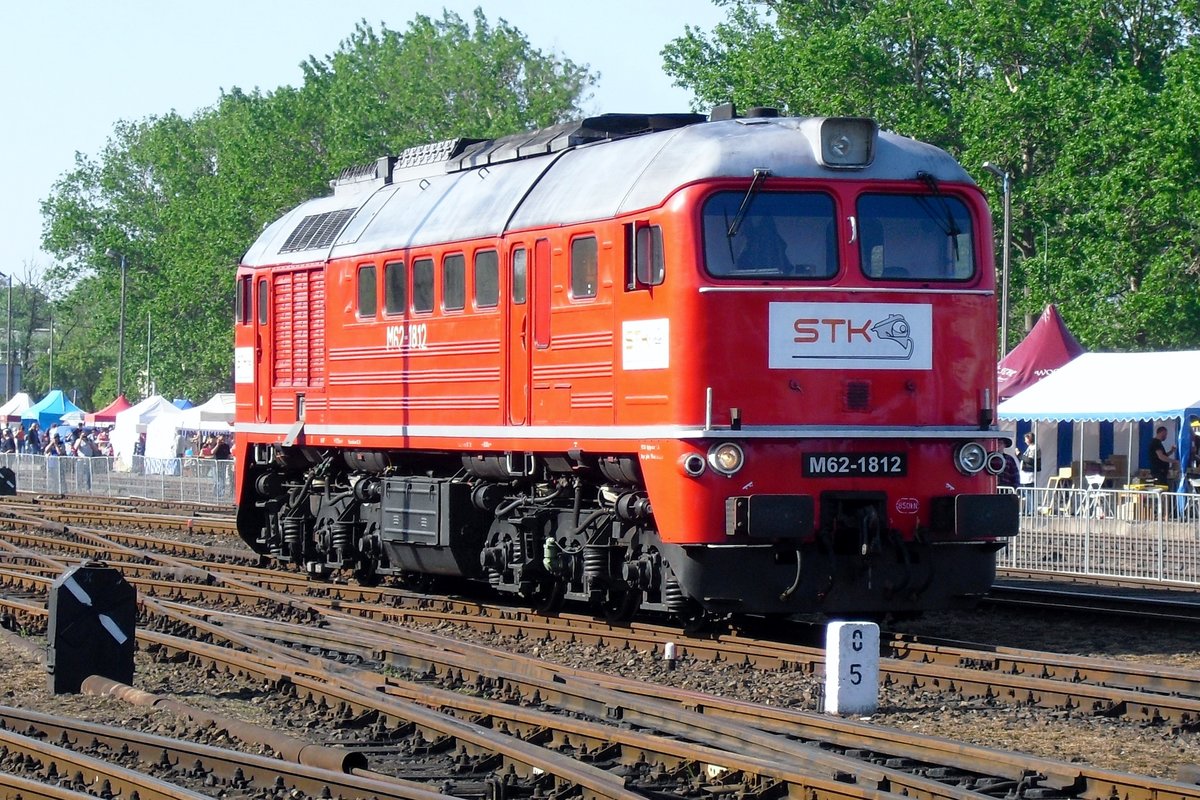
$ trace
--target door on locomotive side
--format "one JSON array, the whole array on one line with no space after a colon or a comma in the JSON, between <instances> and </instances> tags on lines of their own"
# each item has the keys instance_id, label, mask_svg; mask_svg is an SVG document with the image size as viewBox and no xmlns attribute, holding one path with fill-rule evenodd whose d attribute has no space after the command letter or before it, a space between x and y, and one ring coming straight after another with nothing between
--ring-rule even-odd
<instances>
[{"instance_id":1,"label":"door on locomotive side","mask_svg":"<svg viewBox=\"0 0 1200 800\"><path fill-rule=\"evenodd\" d=\"M255 363L254 400L255 418L258 423L270 423L271 396L273 365L273 348L270 279L269 272L258 273L255 279L254 352Z\"/></svg>"},{"instance_id":2,"label":"door on locomotive side","mask_svg":"<svg viewBox=\"0 0 1200 800\"><path fill-rule=\"evenodd\" d=\"M530 340L528 305L529 252L524 244L512 246L509 257L509 297L507 393L508 397L508 423L514 425L524 425L527 419L529 398Z\"/></svg>"},{"instance_id":3,"label":"door on locomotive side","mask_svg":"<svg viewBox=\"0 0 1200 800\"><path fill-rule=\"evenodd\" d=\"M527 351L528 365L522 378L527 386L528 406L527 417L530 422L538 423L547 420L546 402L550 384L543 379L540 384L533 379L538 366L545 366L551 339L551 315L553 286L551 245L549 239L543 238L536 240L528 270L529 289L528 298L531 334Z\"/></svg>"}]
</instances>

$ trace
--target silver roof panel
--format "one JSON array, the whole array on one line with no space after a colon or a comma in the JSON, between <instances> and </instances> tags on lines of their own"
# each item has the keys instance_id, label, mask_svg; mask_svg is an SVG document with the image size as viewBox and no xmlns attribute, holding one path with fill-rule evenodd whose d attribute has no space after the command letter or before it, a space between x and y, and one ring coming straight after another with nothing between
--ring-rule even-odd
<instances>
[{"instance_id":1,"label":"silver roof panel","mask_svg":"<svg viewBox=\"0 0 1200 800\"><path fill-rule=\"evenodd\" d=\"M818 160L820 118L743 118L691 125L609 141L597 141L558 152L499 162L485 156L497 150L483 145L468 147L464 158L448 160L446 169L492 161L455 172L422 171L421 176L397 174L397 184L338 188L337 194L308 201L267 227L242 260L248 266L297 263L483 237L541 225L585 222L657 207L682 185L718 177L751 177L755 169L768 169L773 177L839 179L911 180L922 170L940 181L974 183L966 172L948 153L930 145L880 130L872 163L863 169L837 170L822 166ZM280 253L280 248L305 217L353 207L359 210L341 232L332 248ZM563 135L559 126L553 129L556 138Z\"/></svg>"}]
</instances>

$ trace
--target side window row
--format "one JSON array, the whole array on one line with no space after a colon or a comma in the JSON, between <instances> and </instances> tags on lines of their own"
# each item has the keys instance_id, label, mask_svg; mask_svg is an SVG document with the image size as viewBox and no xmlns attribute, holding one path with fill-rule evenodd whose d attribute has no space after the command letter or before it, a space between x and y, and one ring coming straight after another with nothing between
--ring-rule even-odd
<instances>
[{"instance_id":1,"label":"side window row","mask_svg":"<svg viewBox=\"0 0 1200 800\"><path fill-rule=\"evenodd\" d=\"M420 258L411 263L411 277L404 261L388 261L383 266L383 312L388 315L401 314L410 309L419 313L433 312L435 305L435 263L433 258ZM632 256L627 262L626 290L662 284L665 274L662 233L660 226L644 226L637 229L629 250ZM596 298L598 278L598 243L594 235L574 238L570 244L570 296L574 301ZM477 309L495 308L500 300L499 254L494 249L475 252L472 268L473 305ZM458 252L442 258L442 309L450 311L463 310L467 304L466 258ZM360 318L375 318L379 311L377 266L373 264L359 265L356 276L357 314ZM521 306L527 299L529 259L525 247L513 249L511 262L513 303ZM251 283L248 275L239 285L235 301L235 318L242 324L250 323ZM260 280L257 298L259 323L267 324L267 281Z\"/></svg>"},{"instance_id":2,"label":"side window row","mask_svg":"<svg viewBox=\"0 0 1200 800\"><path fill-rule=\"evenodd\" d=\"M383 309L386 314L399 314L409 309L418 313L434 311L435 305L435 261L431 258L419 258L411 263L411 285L404 261L385 262L383 269ZM665 272L661 229L658 225L639 228L633 245L627 289L662 284ZM571 239L569 251L570 296L574 301L596 298L598 289L598 242L596 236L582 236ZM496 308L500 300L499 254L494 249L475 252L471 273L474 309ZM443 257L441 264L442 309L448 311L463 310L466 306L468 282L465 254L455 253ZM363 264L357 270L357 310L359 318L374 318L379 310L376 264ZM513 250L511 263L513 304L526 303L529 261L527 249L519 247Z\"/></svg>"},{"instance_id":3,"label":"side window row","mask_svg":"<svg viewBox=\"0 0 1200 800\"><path fill-rule=\"evenodd\" d=\"M386 314L398 314L410 309L415 312L431 312L435 306L434 291L435 267L433 258L420 258L412 262L411 287L411 299L409 274L404 261L390 261L383 265L383 309ZM473 267L474 308L491 308L497 306L499 298L499 259L495 250L476 252ZM466 263L464 254L451 254L442 260L442 306L444 310L463 310L466 304ZM363 264L357 270L357 313L360 318L376 317L379 308L376 264Z\"/></svg>"}]
</instances>

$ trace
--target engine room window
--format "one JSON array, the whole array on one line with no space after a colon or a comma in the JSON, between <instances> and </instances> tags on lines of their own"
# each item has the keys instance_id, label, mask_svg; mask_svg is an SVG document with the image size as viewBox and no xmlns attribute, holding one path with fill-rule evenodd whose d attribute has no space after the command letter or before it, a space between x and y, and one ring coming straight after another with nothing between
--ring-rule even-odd
<instances>
[{"instance_id":1,"label":"engine room window","mask_svg":"<svg viewBox=\"0 0 1200 800\"><path fill-rule=\"evenodd\" d=\"M474 263L474 304L476 308L488 308L497 306L499 297L499 265L497 252L493 250L475 252Z\"/></svg>"},{"instance_id":2,"label":"engine room window","mask_svg":"<svg viewBox=\"0 0 1200 800\"><path fill-rule=\"evenodd\" d=\"M597 241L595 237L581 237L572 241L570 250L571 258L570 268L571 276L571 298L591 298L596 296L597 290Z\"/></svg>"},{"instance_id":3,"label":"engine room window","mask_svg":"<svg viewBox=\"0 0 1200 800\"><path fill-rule=\"evenodd\" d=\"M358 305L358 317L363 318L375 318L377 309L376 269L374 265L359 266L357 277Z\"/></svg>"},{"instance_id":4,"label":"engine room window","mask_svg":"<svg viewBox=\"0 0 1200 800\"><path fill-rule=\"evenodd\" d=\"M444 257L443 264L442 286L443 290L443 310L462 310L465 305L465 257L461 254L455 254Z\"/></svg>"},{"instance_id":5,"label":"engine room window","mask_svg":"<svg viewBox=\"0 0 1200 800\"><path fill-rule=\"evenodd\" d=\"M407 307L407 274L404 262L391 262L384 265L384 277L385 311L389 314L396 314L403 313Z\"/></svg>"},{"instance_id":6,"label":"engine room window","mask_svg":"<svg viewBox=\"0 0 1200 800\"><path fill-rule=\"evenodd\" d=\"M523 248L516 248L512 254L512 303L520 306L526 302L527 294L527 251Z\"/></svg>"},{"instance_id":7,"label":"engine room window","mask_svg":"<svg viewBox=\"0 0 1200 800\"><path fill-rule=\"evenodd\" d=\"M883 280L941 281L971 279L975 273L971 216L961 199L942 194L898 195L877 194L860 196L857 207L862 270L868 278Z\"/></svg>"},{"instance_id":8,"label":"engine room window","mask_svg":"<svg viewBox=\"0 0 1200 800\"><path fill-rule=\"evenodd\" d=\"M414 262L412 266L413 271L412 282L412 309L416 312L429 312L433 310L434 304L434 272L432 259L421 259Z\"/></svg>"},{"instance_id":9,"label":"engine room window","mask_svg":"<svg viewBox=\"0 0 1200 800\"><path fill-rule=\"evenodd\" d=\"M715 277L781 279L825 279L834 276L838 270L837 239L833 198L825 194L813 192L769 192L751 188L748 192L728 191L715 193L705 202L703 214L706 268L709 274Z\"/></svg>"}]
</instances>

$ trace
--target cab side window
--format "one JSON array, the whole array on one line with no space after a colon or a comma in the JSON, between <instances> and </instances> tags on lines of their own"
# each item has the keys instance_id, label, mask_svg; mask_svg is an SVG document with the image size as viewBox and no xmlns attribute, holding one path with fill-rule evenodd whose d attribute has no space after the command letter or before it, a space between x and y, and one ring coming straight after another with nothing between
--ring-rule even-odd
<instances>
[{"instance_id":1,"label":"cab side window","mask_svg":"<svg viewBox=\"0 0 1200 800\"><path fill-rule=\"evenodd\" d=\"M238 280L235 304L235 320L238 324L247 325L252 321L252 314L253 306L251 298L252 280L250 276L242 276Z\"/></svg>"},{"instance_id":2,"label":"cab side window","mask_svg":"<svg viewBox=\"0 0 1200 800\"><path fill-rule=\"evenodd\" d=\"M597 239L593 236L577 238L571 242L570 257L571 298L576 299L595 298L597 291L597 273L598 269L597 248Z\"/></svg>"},{"instance_id":3,"label":"cab side window","mask_svg":"<svg viewBox=\"0 0 1200 800\"><path fill-rule=\"evenodd\" d=\"M663 246L662 227L656 225L637 228L635 239L635 262L633 287L657 286L663 283L665 275L665 264Z\"/></svg>"},{"instance_id":4,"label":"cab side window","mask_svg":"<svg viewBox=\"0 0 1200 800\"><path fill-rule=\"evenodd\" d=\"M268 296L268 282L264 277L258 280L258 323L265 326L268 322L269 301Z\"/></svg>"},{"instance_id":5,"label":"cab side window","mask_svg":"<svg viewBox=\"0 0 1200 800\"><path fill-rule=\"evenodd\" d=\"M512 303L520 306L526 302L527 292L527 251L523 248L518 248L513 251L511 264L512 276Z\"/></svg>"},{"instance_id":6,"label":"cab side window","mask_svg":"<svg viewBox=\"0 0 1200 800\"><path fill-rule=\"evenodd\" d=\"M375 318L377 311L377 298L376 269L374 264L359 266L357 275L358 313L360 319Z\"/></svg>"}]
</instances>

